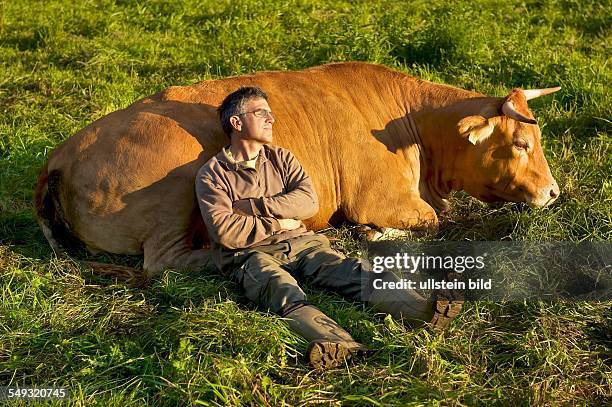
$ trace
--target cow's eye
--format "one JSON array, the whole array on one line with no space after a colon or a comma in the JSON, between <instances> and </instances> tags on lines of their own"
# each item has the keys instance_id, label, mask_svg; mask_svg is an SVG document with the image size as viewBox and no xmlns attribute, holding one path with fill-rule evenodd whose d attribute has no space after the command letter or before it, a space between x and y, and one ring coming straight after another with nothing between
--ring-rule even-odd
<instances>
[{"instance_id":1,"label":"cow's eye","mask_svg":"<svg viewBox=\"0 0 612 407\"><path fill-rule=\"evenodd\" d=\"M514 139L513 143L515 147L519 149L526 150L528 149L529 145L524 139Z\"/></svg>"}]
</instances>

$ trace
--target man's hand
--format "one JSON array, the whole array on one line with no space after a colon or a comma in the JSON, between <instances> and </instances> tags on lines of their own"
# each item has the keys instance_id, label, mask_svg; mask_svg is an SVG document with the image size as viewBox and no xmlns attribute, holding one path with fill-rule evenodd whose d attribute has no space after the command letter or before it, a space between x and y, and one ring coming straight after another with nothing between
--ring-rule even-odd
<instances>
[{"instance_id":1,"label":"man's hand","mask_svg":"<svg viewBox=\"0 0 612 407\"><path fill-rule=\"evenodd\" d=\"M294 219L278 219L278 221L280 225L283 230L293 230L299 228L302 224L302 222L298 220Z\"/></svg>"},{"instance_id":2,"label":"man's hand","mask_svg":"<svg viewBox=\"0 0 612 407\"><path fill-rule=\"evenodd\" d=\"M250 216L254 216L254 213L253 213L251 204L250 199L239 199L241 200L234 201L232 205L233 212L240 215Z\"/></svg>"}]
</instances>

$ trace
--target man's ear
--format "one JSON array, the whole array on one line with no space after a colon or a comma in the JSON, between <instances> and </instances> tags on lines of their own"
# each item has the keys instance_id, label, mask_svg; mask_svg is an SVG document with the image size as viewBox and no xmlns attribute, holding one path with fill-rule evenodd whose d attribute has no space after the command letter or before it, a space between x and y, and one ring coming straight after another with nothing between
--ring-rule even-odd
<instances>
[{"instance_id":1,"label":"man's ear","mask_svg":"<svg viewBox=\"0 0 612 407\"><path fill-rule=\"evenodd\" d=\"M468 116L461 120L457 125L458 131L461 136L467 138L470 143L474 145L478 142L482 142L493 133L494 125L484 118L484 117L476 115L477 116Z\"/></svg>"},{"instance_id":2,"label":"man's ear","mask_svg":"<svg viewBox=\"0 0 612 407\"><path fill-rule=\"evenodd\" d=\"M233 128L237 131L241 131L241 125L242 125L241 121L238 116L231 116L229 120Z\"/></svg>"}]
</instances>

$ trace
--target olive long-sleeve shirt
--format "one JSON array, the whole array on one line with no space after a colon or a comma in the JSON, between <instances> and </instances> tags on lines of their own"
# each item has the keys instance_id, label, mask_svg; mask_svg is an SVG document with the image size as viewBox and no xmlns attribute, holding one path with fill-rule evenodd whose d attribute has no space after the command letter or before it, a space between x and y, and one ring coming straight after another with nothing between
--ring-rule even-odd
<instances>
[{"instance_id":1,"label":"olive long-sleeve shirt","mask_svg":"<svg viewBox=\"0 0 612 407\"><path fill-rule=\"evenodd\" d=\"M196 195L202 216L208 232L215 264L222 270L231 263L233 252L242 249L277 243L295 237L309 233L303 224L299 228L292 230L282 230L278 219L306 219L315 215L319 208L317 196L311 181L296 158L290 151L280 147L269 145L263 145L254 168L248 167L234 161L225 148L200 168L196 177ZM236 210L239 205L242 211Z\"/></svg>"}]
</instances>

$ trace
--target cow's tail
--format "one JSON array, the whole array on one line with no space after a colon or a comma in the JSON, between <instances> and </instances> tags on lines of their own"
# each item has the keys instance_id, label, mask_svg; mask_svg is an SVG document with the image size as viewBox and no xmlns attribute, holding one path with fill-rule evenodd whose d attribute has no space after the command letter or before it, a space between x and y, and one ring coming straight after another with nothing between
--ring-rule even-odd
<instances>
[{"instance_id":1,"label":"cow's tail","mask_svg":"<svg viewBox=\"0 0 612 407\"><path fill-rule=\"evenodd\" d=\"M67 257L67 250L83 247L83 243L71 232L70 226L65 218L60 199L61 172L57 170L48 171L48 163L46 163L40 172L36 189L34 195L34 206L38 222L48 242L57 256L62 257ZM89 261L79 261L90 267L96 272L102 274L120 278L138 286L146 284L148 280L142 270L130 267Z\"/></svg>"},{"instance_id":2,"label":"cow's tail","mask_svg":"<svg viewBox=\"0 0 612 407\"><path fill-rule=\"evenodd\" d=\"M48 163L45 163L39 174L38 181L34 195L34 207L36 212L37 220L46 238L56 255L65 254L65 249L70 248L78 239L70 232L70 228L68 224L65 220L60 202L60 192L61 172L57 170L48 171Z\"/></svg>"}]
</instances>

